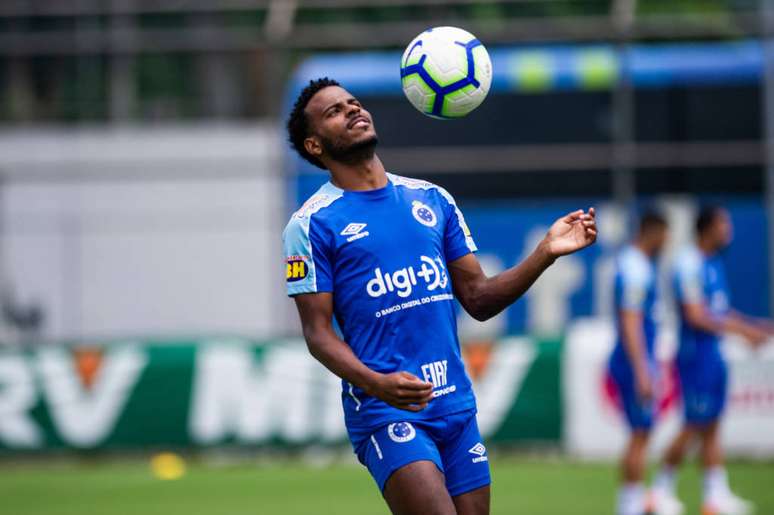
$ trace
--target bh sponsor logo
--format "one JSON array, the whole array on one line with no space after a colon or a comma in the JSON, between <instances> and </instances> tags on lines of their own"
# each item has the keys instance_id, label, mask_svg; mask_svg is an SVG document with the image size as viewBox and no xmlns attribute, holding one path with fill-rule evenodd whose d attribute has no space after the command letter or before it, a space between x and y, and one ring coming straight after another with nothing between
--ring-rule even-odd
<instances>
[{"instance_id":1,"label":"bh sponsor logo","mask_svg":"<svg viewBox=\"0 0 774 515\"><path fill-rule=\"evenodd\" d=\"M441 360L421 365L421 370L424 380L433 384L433 397L437 397L456 392L456 384L448 385L448 360Z\"/></svg>"},{"instance_id":2,"label":"bh sponsor logo","mask_svg":"<svg viewBox=\"0 0 774 515\"><path fill-rule=\"evenodd\" d=\"M404 443L410 441L415 438L416 432L412 424L404 422L395 423L389 424L387 431L390 439L397 443Z\"/></svg>"},{"instance_id":3,"label":"bh sponsor logo","mask_svg":"<svg viewBox=\"0 0 774 515\"><path fill-rule=\"evenodd\" d=\"M369 296L375 298L394 292L401 298L409 297L421 279L427 290L432 291L438 288L444 289L448 283L448 278L443 261L439 256L434 259L423 255L420 259L421 266L418 271L412 266L399 269L392 272L382 272L380 268L374 269L374 277L366 284L366 289Z\"/></svg>"},{"instance_id":4,"label":"bh sponsor logo","mask_svg":"<svg viewBox=\"0 0 774 515\"><path fill-rule=\"evenodd\" d=\"M286 282L294 282L302 280L307 276L308 271L308 267L306 263L306 256L293 255L286 258Z\"/></svg>"},{"instance_id":5,"label":"bh sponsor logo","mask_svg":"<svg viewBox=\"0 0 774 515\"><path fill-rule=\"evenodd\" d=\"M480 442L473 447L467 451L471 454L475 456L472 460L473 463L476 463L488 461L488 457L486 455L486 449L484 445Z\"/></svg>"}]
</instances>

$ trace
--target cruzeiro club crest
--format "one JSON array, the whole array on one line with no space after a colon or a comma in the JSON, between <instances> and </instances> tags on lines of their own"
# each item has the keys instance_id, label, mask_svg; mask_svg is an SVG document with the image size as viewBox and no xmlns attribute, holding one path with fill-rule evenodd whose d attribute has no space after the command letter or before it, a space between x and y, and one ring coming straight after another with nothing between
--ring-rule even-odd
<instances>
[{"instance_id":1,"label":"cruzeiro club crest","mask_svg":"<svg viewBox=\"0 0 774 515\"><path fill-rule=\"evenodd\" d=\"M395 423L389 424L387 431L391 440L398 443L402 443L410 441L416 436L416 432L412 424L405 422Z\"/></svg>"},{"instance_id":2,"label":"cruzeiro club crest","mask_svg":"<svg viewBox=\"0 0 774 515\"><path fill-rule=\"evenodd\" d=\"M433 227L437 224L437 219L435 214L430 207L416 200L412 202L412 213L415 219L420 223L428 227Z\"/></svg>"}]
</instances>

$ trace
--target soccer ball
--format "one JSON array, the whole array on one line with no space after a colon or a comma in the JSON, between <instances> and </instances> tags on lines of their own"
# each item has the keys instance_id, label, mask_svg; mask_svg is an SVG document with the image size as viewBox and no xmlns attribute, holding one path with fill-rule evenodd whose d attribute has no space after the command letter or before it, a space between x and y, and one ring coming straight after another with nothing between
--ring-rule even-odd
<instances>
[{"instance_id":1,"label":"soccer ball","mask_svg":"<svg viewBox=\"0 0 774 515\"><path fill-rule=\"evenodd\" d=\"M488 94L492 78L492 66L488 52L478 39L467 31L453 27L436 27L427 30L416 37L407 47L402 57L400 71L403 91L414 107L424 114L435 118L446 119L463 117L480 105Z\"/></svg>"}]
</instances>

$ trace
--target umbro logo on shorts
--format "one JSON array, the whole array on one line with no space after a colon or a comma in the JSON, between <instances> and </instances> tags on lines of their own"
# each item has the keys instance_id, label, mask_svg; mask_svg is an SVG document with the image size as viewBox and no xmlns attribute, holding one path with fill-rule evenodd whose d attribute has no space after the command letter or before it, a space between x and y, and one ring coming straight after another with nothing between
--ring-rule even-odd
<instances>
[{"instance_id":1,"label":"umbro logo on shorts","mask_svg":"<svg viewBox=\"0 0 774 515\"><path fill-rule=\"evenodd\" d=\"M467 451L471 454L477 456L472 459L473 463L488 461L488 457L486 455L486 447L480 442Z\"/></svg>"}]
</instances>

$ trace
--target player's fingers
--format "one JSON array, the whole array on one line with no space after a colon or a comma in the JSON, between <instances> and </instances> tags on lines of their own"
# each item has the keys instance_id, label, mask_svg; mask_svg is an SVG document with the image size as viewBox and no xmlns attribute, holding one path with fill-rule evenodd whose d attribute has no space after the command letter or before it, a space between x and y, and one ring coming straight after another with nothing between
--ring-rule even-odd
<instances>
[{"instance_id":1,"label":"player's fingers","mask_svg":"<svg viewBox=\"0 0 774 515\"><path fill-rule=\"evenodd\" d=\"M398 402L404 403L408 403L429 402L433 395L432 392L422 394L415 392L399 391L397 396Z\"/></svg>"},{"instance_id":2,"label":"player's fingers","mask_svg":"<svg viewBox=\"0 0 774 515\"><path fill-rule=\"evenodd\" d=\"M418 377L406 371L399 372L400 380L399 382L401 385L406 384L432 384L422 380Z\"/></svg>"},{"instance_id":3,"label":"player's fingers","mask_svg":"<svg viewBox=\"0 0 774 515\"><path fill-rule=\"evenodd\" d=\"M564 217L563 221L567 223L570 223L576 220L577 220L583 215L584 211L581 209L570 213Z\"/></svg>"},{"instance_id":4,"label":"player's fingers","mask_svg":"<svg viewBox=\"0 0 774 515\"><path fill-rule=\"evenodd\" d=\"M426 392L421 392L405 390L399 390L397 393L397 397L400 402L424 402L429 401L432 396L432 391Z\"/></svg>"},{"instance_id":5,"label":"player's fingers","mask_svg":"<svg viewBox=\"0 0 774 515\"><path fill-rule=\"evenodd\" d=\"M404 376L401 379L399 383L399 387L410 390L423 391L431 389L433 387L432 383L423 381L416 377L408 378Z\"/></svg>"},{"instance_id":6,"label":"player's fingers","mask_svg":"<svg viewBox=\"0 0 774 515\"><path fill-rule=\"evenodd\" d=\"M590 207L588 211L589 215L593 217L595 217L596 212L594 207Z\"/></svg>"}]
</instances>

